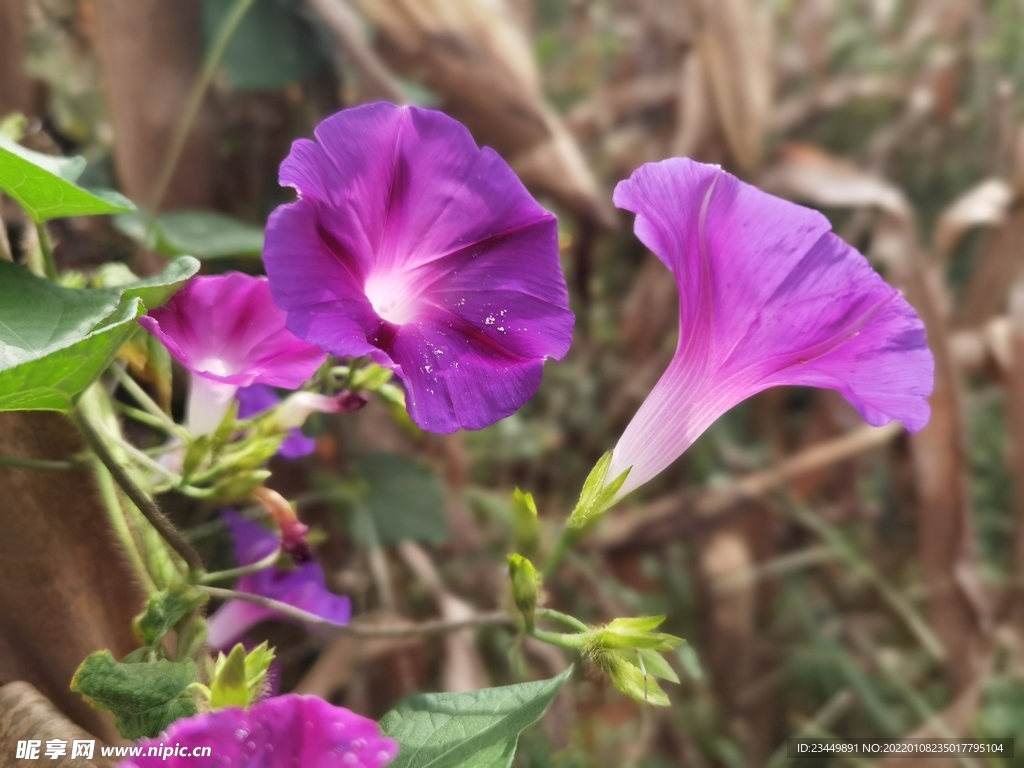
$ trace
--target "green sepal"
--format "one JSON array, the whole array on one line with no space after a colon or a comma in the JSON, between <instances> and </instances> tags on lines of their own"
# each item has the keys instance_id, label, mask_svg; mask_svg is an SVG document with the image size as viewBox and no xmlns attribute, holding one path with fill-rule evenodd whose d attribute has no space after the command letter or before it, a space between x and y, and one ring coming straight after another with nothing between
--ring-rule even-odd
<instances>
[{"instance_id":1,"label":"green sepal","mask_svg":"<svg viewBox=\"0 0 1024 768\"><path fill-rule=\"evenodd\" d=\"M216 662L213 680L210 687L209 703L213 709L235 706L247 707L259 700L265 693L267 673L275 655L273 650L265 642L247 654L241 643L236 644L228 656L220 653Z\"/></svg>"},{"instance_id":2,"label":"green sepal","mask_svg":"<svg viewBox=\"0 0 1024 768\"><path fill-rule=\"evenodd\" d=\"M639 702L660 706L669 706L670 702L667 695L657 682L654 675L650 671L644 672L633 660L628 652L600 650L590 656L596 666L606 674L617 689Z\"/></svg>"},{"instance_id":3,"label":"green sepal","mask_svg":"<svg viewBox=\"0 0 1024 768\"><path fill-rule=\"evenodd\" d=\"M508 559L509 574L512 586L513 599L524 618L527 631L533 631L535 623L534 615L538 601L539 589L539 578L535 568L530 560L518 554L509 554Z\"/></svg>"},{"instance_id":4,"label":"green sepal","mask_svg":"<svg viewBox=\"0 0 1024 768\"><path fill-rule=\"evenodd\" d=\"M578 502L566 524L567 528L576 531L581 531L598 519L613 505L619 490L627 479L630 469L624 471L610 482L606 482L608 472L612 459L612 452L608 451L601 457L586 479Z\"/></svg>"},{"instance_id":5,"label":"green sepal","mask_svg":"<svg viewBox=\"0 0 1024 768\"><path fill-rule=\"evenodd\" d=\"M174 662L162 659L149 663L118 663L107 650L89 655L77 670L71 684L71 690L81 694L92 706L112 713L119 733L125 738L134 741L142 738L155 737L176 720L195 715L198 711L188 686L196 682L196 664L191 660Z\"/></svg>"},{"instance_id":6,"label":"green sepal","mask_svg":"<svg viewBox=\"0 0 1024 768\"><path fill-rule=\"evenodd\" d=\"M185 616L209 601L209 595L188 584L180 583L171 585L166 589L151 596L144 611L132 623L136 635L143 644L149 646L157 644Z\"/></svg>"},{"instance_id":7,"label":"green sepal","mask_svg":"<svg viewBox=\"0 0 1024 768\"><path fill-rule=\"evenodd\" d=\"M669 651L681 645L685 640L668 634L651 631L665 621L665 616L655 616L653 617L625 618L616 619L593 633L596 644L607 649L650 649L658 651Z\"/></svg>"}]
</instances>

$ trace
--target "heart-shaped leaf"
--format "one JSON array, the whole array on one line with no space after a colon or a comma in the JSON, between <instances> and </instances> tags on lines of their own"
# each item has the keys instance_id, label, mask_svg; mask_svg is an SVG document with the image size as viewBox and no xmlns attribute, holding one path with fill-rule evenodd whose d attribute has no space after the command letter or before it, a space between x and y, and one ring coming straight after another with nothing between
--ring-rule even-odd
<instances>
[{"instance_id":1,"label":"heart-shaped leaf","mask_svg":"<svg viewBox=\"0 0 1024 768\"><path fill-rule=\"evenodd\" d=\"M88 290L66 288L32 274L18 265L0 261L0 410L69 410L76 397L109 365L122 345L138 327L135 320L148 307L157 307L198 270L199 264L193 259L184 259L171 264L160 276L116 287Z\"/></svg>"},{"instance_id":2,"label":"heart-shaped leaf","mask_svg":"<svg viewBox=\"0 0 1024 768\"><path fill-rule=\"evenodd\" d=\"M558 691L572 673L571 667L557 677L547 680L458 694L422 694L407 699L383 717L380 723L382 731L398 741L402 751L390 768L508 768L511 764L521 732L540 719Z\"/></svg>"},{"instance_id":3,"label":"heart-shaped leaf","mask_svg":"<svg viewBox=\"0 0 1024 768\"><path fill-rule=\"evenodd\" d=\"M85 159L80 157L69 158L49 156L26 149L0 134L0 188L18 202L36 223L56 218L102 214L123 213L135 210L135 206L126 198L111 190L87 190L75 184L85 167Z\"/></svg>"},{"instance_id":4,"label":"heart-shaped leaf","mask_svg":"<svg viewBox=\"0 0 1024 768\"><path fill-rule=\"evenodd\" d=\"M175 720L197 714L197 709L188 688L196 679L196 666L192 660L177 662L162 660L149 663L129 663L117 662L108 651L100 651L86 658L75 674L71 686L72 690L81 694L95 707L110 711L120 734L130 740L156 736Z\"/></svg>"}]
</instances>

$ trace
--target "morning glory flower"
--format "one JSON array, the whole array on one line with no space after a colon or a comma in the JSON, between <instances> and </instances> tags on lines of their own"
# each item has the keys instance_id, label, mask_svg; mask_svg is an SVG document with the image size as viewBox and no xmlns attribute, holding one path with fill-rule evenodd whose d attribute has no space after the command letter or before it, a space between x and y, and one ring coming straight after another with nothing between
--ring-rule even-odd
<instances>
[{"instance_id":1,"label":"morning glory flower","mask_svg":"<svg viewBox=\"0 0 1024 768\"><path fill-rule=\"evenodd\" d=\"M830 224L820 213L764 193L716 167L680 158L645 165L615 188L615 205L636 213L635 233L675 275L680 295L680 329L678 347L672 362L626 429L613 451L608 479L632 468L618 496L622 496L654 477L678 457L725 411L758 392L778 384L831 388L841 393L871 425L880 426L897 419L913 432L927 424L934 365L921 320L897 290L885 283L864 257L830 231Z\"/></svg>"},{"instance_id":2,"label":"morning glory flower","mask_svg":"<svg viewBox=\"0 0 1024 768\"><path fill-rule=\"evenodd\" d=\"M338 356L368 356L403 379L411 420L426 430L447 434L461 428L481 428L513 413L538 390L545 358L563 358L571 342L573 320L559 258L556 220L531 197L506 163L490 148L479 149L463 125L436 111L378 103L346 110L324 121L315 131L317 141L298 140L281 166L280 183L298 190L298 201L278 208L267 223L264 259L276 304L288 313L287 327L301 338Z\"/></svg>"},{"instance_id":3,"label":"morning glory flower","mask_svg":"<svg viewBox=\"0 0 1024 768\"><path fill-rule=\"evenodd\" d=\"M382 735L376 722L313 696L289 694L266 699L247 710L240 708L228 708L174 721L160 737L139 741L143 755L122 762L119 768L188 768L194 766L245 768L383 768L397 757L400 749L395 741ZM192 757L191 751L197 747L210 747L210 756L205 758ZM150 747L159 747L159 754L147 755Z\"/></svg>"},{"instance_id":4,"label":"morning glory flower","mask_svg":"<svg viewBox=\"0 0 1024 768\"><path fill-rule=\"evenodd\" d=\"M193 278L163 306L140 318L139 322L162 342L171 354L192 373L186 425L194 436L209 434L219 426L239 387L261 384L291 389L300 387L326 359L325 352L295 337L285 326L285 314L274 305L267 279L238 273Z\"/></svg>"},{"instance_id":5,"label":"morning glory flower","mask_svg":"<svg viewBox=\"0 0 1024 768\"><path fill-rule=\"evenodd\" d=\"M338 625L345 625L351 619L351 603L347 597L334 594L327 589L323 572L318 563L311 560L290 569L270 568L240 577L234 589L278 600L313 614ZM285 616L258 605L238 600L228 600L209 618L207 642L211 647L226 650L230 649L248 629L267 619L274 618L286 620ZM233 510L224 510L222 514L234 539L236 560L239 565L251 565L271 555L281 544L275 532L243 517Z\"/></svg>"}]
</instances>

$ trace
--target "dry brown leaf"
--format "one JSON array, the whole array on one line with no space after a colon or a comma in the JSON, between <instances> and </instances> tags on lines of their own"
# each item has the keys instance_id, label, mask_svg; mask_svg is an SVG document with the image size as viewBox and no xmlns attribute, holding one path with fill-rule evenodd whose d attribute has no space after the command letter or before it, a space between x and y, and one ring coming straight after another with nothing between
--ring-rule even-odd
<instances>
[{"instance_id":1,"label":"dry brown leaf","mask_svg":"<svg viewBox=\"0 0 1024 768\"><path fill-rule=\"evenodd\" d=\"M767 190L785 197L812 202L817 205L829 207L875 207L887 212L899 220L906 221L910 215L910 208L902 192L887 181L823 151L813 145L801 144L788 144L779 149L779 160L764 172L759 185Z\"/></svg>"},{"instance_id":2,"label":"dry brown leaf","mask_svg":"<svg viewBox=\"0 0 1024 768\"><path fill-rule=\"evenodd\" d=\"M443 97L445 110L468 126L479 142L495 148L510 164L528 186L550 195L575 213L613 227L616 219L607 196L601 191L580 150L556 113L544 102L538 72L529 41L506 0L357 0L357 5L381 34L383 55L399 71L416 77Z\"/></svg>"},{"instance_id":3,"label":"dry brown leaf","mask_svg":"<svg viewBox=\"0 0 1024 768\"><path fill-rule=\"evenodd\" d=\"M936 255L943 262L965 233L970 229L977 226L991 226L1001 224L1005 219L1013 201L1014 193L1009 184L1002 179L990 178L979 183L966 192L943 211L936 225L934 240Z\"/></svg>"},{"instance_id":4,"label":"dry brown leaf","mask_svg":"<svg viewBox=\"0 0 1024 768\"><path fill-rule=\"evenodd\" d=\"M699 0L700 31L696 43L707 78L718 118L732 155L741 173L753 173L759 166L771 114L773 84L772 30L761 3L750 0Z\"/></svg>"},{"instance_id":5,"label":"dry brown leaf","mask_svg":"<svg viewBox=\"0 0 1024 768\"><path fill-rule=\"evenodd\" d=\"M1022 259L1021 239L1024 235L1024 205L1017 205L1010 212L1005 222L988 234L974 270L971 275L954 319L956 327L975 327L983 324L1002 310L1005 303L1007 290L1021 271Z\"/></svg>"}]
</instances>

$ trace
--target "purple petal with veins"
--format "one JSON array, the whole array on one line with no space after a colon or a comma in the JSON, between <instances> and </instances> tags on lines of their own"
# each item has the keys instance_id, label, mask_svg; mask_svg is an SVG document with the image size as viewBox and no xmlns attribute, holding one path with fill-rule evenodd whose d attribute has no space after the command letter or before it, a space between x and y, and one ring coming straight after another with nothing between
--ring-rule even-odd
<instances>
[{"instance_id":1,"label":"purple petal with veins","mask_svg":"<svg viewBox=\"0 0 1024 768\"><path fill-rule=\"evenodd\" d=\"M407 403L412 421L430 431L446 433L462 428L481 428L513 413L537 391L545 358L563 358L571 342L573 318L560 265L556 220L530 196L506 163L492 150L478 147L465 127L437 111L379 103L346 110L324 121L316 131L317 141L297 140L281 168L280 182L299 191L299 201L276 209L268 223L264 258L276 303L288 312L288 327L300 337L339 356L366 356L395 371L407 387Z\"/></svg>"},{"instance_id":2,"label":"purple petal with veins","mask_svg":"<svg viewBox=\"0 0 1024 768\"><path fill-rule=\"evenodd\" d=\"M685 451L721 414L751 395L776 385L801 385L837 389L871 425L880 426L897 419L913 432L927 424L934 365L921 320L897 290L885 283L861 254L834 235L822 214L764 193L716 167L681 158L645 165L615 188L615 205L636 213L635 233L674 273L680 295L680 334L674 358L615 446L608 478L631 469L620 496L653 478Z\"/></svg>"}]
</instances>

